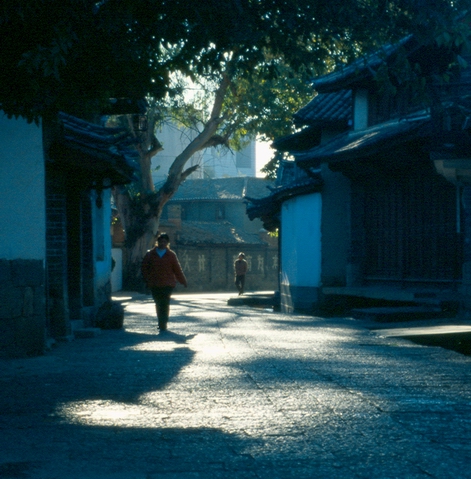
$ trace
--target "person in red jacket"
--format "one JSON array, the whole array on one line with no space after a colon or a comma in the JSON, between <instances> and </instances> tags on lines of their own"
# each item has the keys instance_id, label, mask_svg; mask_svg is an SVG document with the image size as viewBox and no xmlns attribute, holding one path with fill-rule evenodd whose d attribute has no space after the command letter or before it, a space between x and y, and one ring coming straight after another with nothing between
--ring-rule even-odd
<instances>
[{"instance_id":1,"label":"person in red jacket","mask_svg":"<svg viewBox=\"0 0 471 479\"><path fill-rule=\"evenodd\" d=\"M161 233L157 239L157 246L146 253L142 263L142 274L147 286L151 291L153 298L155 302L158 321L160 331L166 331L169 317L170 298L173 290L178 282L187 288L187 280L183 272L175 252L169 249L169 236L165 233Z\"/></svg>"}]
</instances>

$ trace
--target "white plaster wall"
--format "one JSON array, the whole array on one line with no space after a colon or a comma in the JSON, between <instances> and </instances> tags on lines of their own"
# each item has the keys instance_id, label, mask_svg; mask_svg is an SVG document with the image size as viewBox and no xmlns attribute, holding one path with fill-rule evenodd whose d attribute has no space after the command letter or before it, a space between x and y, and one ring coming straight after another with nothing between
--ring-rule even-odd
<instances>
[{"instance_id":1,"label":"white plaster wall","mask_svg":"<svg viewBox=\"0 0 471 479\"><path fill-rule=\"evenodd\" d=\"M114 269L112 270L111 277L111 291L113 292L122 291L122 273L123 265L122 250L119 248L112 248L112 258L114 259L115 263Z\"/></svg>"},{"instance_id":2,"label":"white plaster wall","mask_svg":"<svg viewBox=\"0 0 471 479\"><path fill-rule=\"evenodd\" d=\"M21 119L9 119L0 111L0 258L9 260L18 259L45 259L46 253L46 244L45 233L46 223L45 200L45 173L41 127Z\"/></svg>"},{"instance_id":3,"label":"white plaster wall","mask_svg":"<svg viewBox=\"0 0 471 479\"><path fill-rule=\"evenodd\" d=\"M321 223L322 201L320 192L314 194L299 196L283 203L281 225L281 282L286 285L296 286L319 287L321 279Z\"/></svg>"},{"instance_id":4,"label":"white plaster wall","mask_svg":"<svg viewBox=\"0 0 471 479\"><path fill-rule=\"evenodd\" d=\"M111 280L111 256L112 244L110 231L111 217L111 190L107 189L102 191L102 197L103 203L100 209L95 205L96 193L92 193L93 202L94 230L94 238L93 242L95 251L95 279L96 291L101 291Z\"/></svg>"}]
</instances>

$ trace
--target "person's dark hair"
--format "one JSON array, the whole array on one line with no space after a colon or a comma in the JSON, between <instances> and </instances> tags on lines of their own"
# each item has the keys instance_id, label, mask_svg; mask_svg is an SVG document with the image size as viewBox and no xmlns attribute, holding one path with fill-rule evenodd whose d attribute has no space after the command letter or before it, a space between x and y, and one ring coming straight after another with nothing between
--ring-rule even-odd
<instances>
[{"instance_id":1,"label":"person's dark hair","mask_svg":"<svg viewBox=\"0 0 471 479\"><path fill-rule=\"evenodd\" d=\"M165 233L162 233L157 236L157 242L160 239L164 239L168 241L170 241L169 236L169 235Z\"/></svg>"}]
</instances>

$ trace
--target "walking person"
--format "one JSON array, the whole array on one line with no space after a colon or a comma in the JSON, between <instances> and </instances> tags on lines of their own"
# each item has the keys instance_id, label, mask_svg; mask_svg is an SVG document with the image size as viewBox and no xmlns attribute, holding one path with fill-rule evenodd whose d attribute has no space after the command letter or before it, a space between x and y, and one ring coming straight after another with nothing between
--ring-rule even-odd
<instances>
[{"instance_id":1,"label":"walking person","mask_svg":"<svg viewBox=\"0 0 471 479\"><path fill-rule=\"evenodd\" d=\"M178 282L187 288L187 281L177 257L176 253L169 248L170 244L169 237L166 233L161 233L157 239L157 246L147 252L142 263L142 274L147 286L151 291L156 306L156 310L158 321L160 331L166 331L169 317L170 300L173 290Z\"/></svg>"},{"instance_id":2,"label":"walking person","mask_svg":"<svg viewBox=\"0 0 471 479\"><path fill-rule=\"evenodd\" d=\"M245 277L248 267L247 262L245 259L245 254L241 252L238 256L238 259L234 262L235 284L236 287L239 292L239 295L242 295L244 293L245 281Z\"/></svg>"}]
</instances>

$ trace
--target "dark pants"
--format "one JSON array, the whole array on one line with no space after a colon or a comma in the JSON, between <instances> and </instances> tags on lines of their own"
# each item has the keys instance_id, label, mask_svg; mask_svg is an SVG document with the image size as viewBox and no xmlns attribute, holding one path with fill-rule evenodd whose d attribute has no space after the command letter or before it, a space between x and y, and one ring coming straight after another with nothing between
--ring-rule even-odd
<instances>
[{"instance_id":1,"label":"dark pants","mask_svg":"<svg viewBox=\"0 0 471 479\"><path fill-rule=\"evenodd\" d=\"M170 298L174 287L157 287L151 289L152 294L154 301L156 305L156 309L159 327L160 330L166 330L169 317Z\"/></svg>"},{"instance_id":2,"label":"dark pants","mask_svg":"<svg viewBox=\"0 0 471 479\"><path fill-rule=\"evenodd\" d=\"M235 285L239 292L239 294L242 294L244 291L245 279L245 275L236 275L235 280Z\"/></svg>"}]
</instances>

